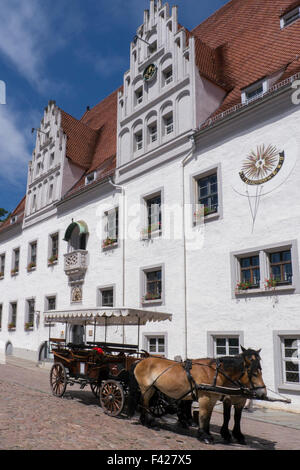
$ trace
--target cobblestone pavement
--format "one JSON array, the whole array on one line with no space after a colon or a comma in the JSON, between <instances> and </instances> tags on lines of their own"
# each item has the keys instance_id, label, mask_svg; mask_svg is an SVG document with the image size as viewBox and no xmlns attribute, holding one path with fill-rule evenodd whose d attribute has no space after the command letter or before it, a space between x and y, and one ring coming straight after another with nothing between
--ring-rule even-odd
<instances>
[{"instance_id":1,"label":"cobblestone pavement","mask_svg":"<svg viewBox=\"0 0 300 470\"><path fill-rule=\"evenodd\" d=\"M78 386L68 387L63 399L52 396L49 384L49 370L37 368L25 368L7 364L0 366L0 450L149 450L264 450L300 450L300 430L287 421L282 425L255 420L255 412L250 417L244 412L242 420L242 428L247 440L246 447L236 444L224 445L219 433L222 416L220 412L213 412L211 431L215 438L215 445L205 445L196 439L196 427L184 432L176 426L175 418L162 422L160 431L146 428L140 425L136 416L131 420L119 418L112 418L104 414L96 399L88 387L81 391Z\"/></svg>"}]
</instances>

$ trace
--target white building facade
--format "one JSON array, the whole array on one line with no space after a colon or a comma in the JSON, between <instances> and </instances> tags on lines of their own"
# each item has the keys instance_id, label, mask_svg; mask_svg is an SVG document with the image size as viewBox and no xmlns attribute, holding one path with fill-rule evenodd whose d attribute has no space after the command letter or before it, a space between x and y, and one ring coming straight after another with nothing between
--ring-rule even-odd
<instances>
[{"instance_id":1,"label":"white building facade","mask_svg":"<svg viewBox=\"0 0 300 470\"><path fill-rule=\"evenodd\" d=\"M297 46L293 40L300 26L293 1L274 1L274 15L268 15L267 6L262 13L269 27L279 26L270 41L277 41L278 59L266 60L267 41L247 37L249 51L243 52L237 21L243 16L245 22L252 20L237 2L231 2L191 32L178 25L178 11L159 1L150 0L150 9L144 12L144 22L130 46L130 69L124 75L122 87L77 120L50 101L38 129L36 144L29 167L26 195L9 219L0 228L0 302L1 324L0 338L6 353L38 361L51 360L48 353L49 337L65 338L69 341L93 340L135 343L137 331L131 327L113 327L98 329L96 337L92 325L71 327L54 321L57 314L81 315L89 311L129 308L170 313L173 320L140 326L138 341L140 348L172 358L178 355L190 358L238 354L241 346L261 349L263 376L268 388L291 399L288 409L300 411L300 277L299 273L300 209L298 205L300 141L299 133L300 115L296 85L300 78L300 63L294 57ZM288 55L283 60L278 40L290 44ZM247 4L254 8L258 0L248 0ZM257 46L257 58L249 59ZM52 315L51 323L44 321Z\"/></svg>"}]
</instances>

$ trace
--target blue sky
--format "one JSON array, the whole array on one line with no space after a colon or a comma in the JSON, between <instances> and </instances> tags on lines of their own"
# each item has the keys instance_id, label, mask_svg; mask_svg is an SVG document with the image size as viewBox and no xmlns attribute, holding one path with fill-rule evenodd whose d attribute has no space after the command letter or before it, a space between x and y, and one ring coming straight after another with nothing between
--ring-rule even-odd
<instances>
[{"instance_id":1,"label":"blue sky","mask_svg":"<svg viewBox=\"0 0 300 470\"><path fill-rule=\"evenodd\" d=\"M27 168L34 146L34 137L31 133L32 127L38 127L45 107L50 99L55 100L59 107L77 118L81 117L88 105L92 107L122 84L123 76L129 65L129 45L138 27L143 21L143 10L149 7L149 0L0 0L0 79L6 83L6 105L0 104L0 206L12 211L26 192ZM169 0L170 7L175 3L179 8L179 22L191 30L228 1L222 0L211 0L207 2L196 0Z\"/></svg>"}]
</instances>

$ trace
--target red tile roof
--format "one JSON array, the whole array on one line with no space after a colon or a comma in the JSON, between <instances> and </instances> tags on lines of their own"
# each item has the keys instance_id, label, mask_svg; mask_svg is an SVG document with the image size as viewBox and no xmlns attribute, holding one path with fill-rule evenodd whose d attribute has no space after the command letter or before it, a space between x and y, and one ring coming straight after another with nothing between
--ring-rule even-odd
<instances>
[{"instance_id":1,"label":"red tile roof","mask_svg":"<svg viewBox=\"0 0 300 470\"><path fill-rule=\"evenodd\" d=\"M288 11L294 6L295 2L288 0L232 0L190 32L214 50L219 49L223 71L222 75L228 86L232 86L232 90L227 94L221 106L215 113L222 112L241 102L241 90L251 84L282 69L284 71L292 61L296 61L300 53L300 20L281 30L279 18L283 11Z\"/></svg>"},{"instance_id":2,"label":"red tile roof","mask_svg":"<svg viewBox=\"0 0 300 470\"><path fill-rule=\"evenodd\" d=\"M14 210L7 219L0 226L0 232L10 227L12 227L16 224L18 224L23 221L24 216L26 199L25 195L20 202ZM11 219L16 216L17 216L17 221L13 224L11 224Z\"/></svg>"},{"instance_id":3,"label":"red tile roof","mask_svg":"<svg viewBox=\"0 0 300 470\"><path fill-rule=\"evenodd\" d=\"M184 28L188 40L192 35L195 39L196 64L200 74L224 89L227 93L221 105L211 117L218 116L241 105L241 90L254 82L282 70L282 75L277 81L285 79L300 71L300 20L281 30L279 17L300 5L300 1L284 0L232 0L191 31ZM85 170L85 175L99 168L97 181L106 175L114 172L115 164L117 133L117 98L120 88L92 108L86 111L79 121L62 110L62 127L67 136L67 155L74 163ZM84 175L74 186L68 194L74 194L77 190L81 191L84 185ZM26 204L24 198L14 213ZM0 231L8 225L9 221L1 225Z\"/></svg>"}]
</instances>

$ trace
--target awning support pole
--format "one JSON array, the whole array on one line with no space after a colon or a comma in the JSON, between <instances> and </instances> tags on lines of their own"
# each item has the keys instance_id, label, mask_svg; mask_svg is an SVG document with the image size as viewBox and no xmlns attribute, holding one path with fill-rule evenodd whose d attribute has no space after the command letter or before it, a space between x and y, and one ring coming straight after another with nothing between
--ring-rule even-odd
<instances>
[{"instance_id":1,"label":"awning support pole","mask_svg":"<svg viewBox=\"0 0 300 470\"><path fill-rule=\"evenodd\" d=\"M105 317L105 342L106 344L107 336L107 317Z\"/></svg>"},{"instance_id":2,"label":"awning support pole","mask_svg":"<svg viewBox=\"0 0 300 470\"><path fill-rule=\"evenodd\" d=\"M94 344L95 342L96 336L95 338L96 334L96 320L95 318L94 325Z\"/></svg>"},{"instance_id":3,"label":"awning support pole","mask_svg":"<svg viewBox=\"0 0 300 470\"><path fill-rule=\"evenodd\" d=\"M139 352L139 348L140 334L140 317L138 317L138 350Z\"/></svg>"}]
</instances>

